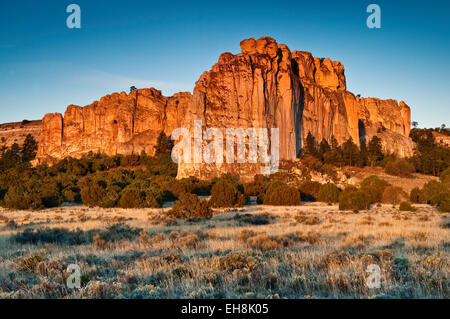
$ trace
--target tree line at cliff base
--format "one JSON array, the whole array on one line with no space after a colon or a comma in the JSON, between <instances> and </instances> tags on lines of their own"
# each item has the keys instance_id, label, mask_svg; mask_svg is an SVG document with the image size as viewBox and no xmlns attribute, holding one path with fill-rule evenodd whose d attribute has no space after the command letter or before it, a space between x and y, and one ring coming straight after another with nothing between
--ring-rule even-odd
<instances>
[{"instance_id":1,"label":"tree line at cliff base","mask_svg":"<svg viewBox=\"0 0 450 319\"><path fill-rule=\"evenodd\" d=\"M450 149L437 143L433 136L433 130L413 128L410 136L417 145L411 158L401 159L391 154L383 154L380 137L374 136L368 143L362 142L359 148L351 139L341 145L332 137L330 143L324 140L318 143L310 133L301 154L302 163L310 169L335 178L337 167L350 166L382 166L387 174L410 178L414 172L439 176L439 181L429 181L422 189L414 188L409 195L401 189L376 176L371 176L363 180L359 188L351 186L341 189L333 183L321 184L305 176L302 180L288 181L282 172L268 177L257 174L252 182L242 183L237 176L229 174L206 181L193 178L176 179L177 166L172 160L170 154L173 145L163 132L159 136L154 155L139 154L110 156L90 153L80 159L66 158L51 166L44 164L33 167L29 162L35 158L38 143L29 135L22 146L15 144L8 148L4 147L0 152L0 206L11 209L26 209L35 210L59 206L65 203L80 203L92 207L113 208L157 208L169 201L175 202L168 214L175 218L191 219L212 217L212 208L225 207L240 207L248 203L251 196L256 197L259 204L270 205L299 205L303 201L319 201L329 203L338 203L341 210L365 210L377 203L401 204L400 209L415 210L411 203L425 203L436 206L439 211L450 211ZM210 196L209 200L201 199L201 196Z\"/></svg>"}]
</instances>

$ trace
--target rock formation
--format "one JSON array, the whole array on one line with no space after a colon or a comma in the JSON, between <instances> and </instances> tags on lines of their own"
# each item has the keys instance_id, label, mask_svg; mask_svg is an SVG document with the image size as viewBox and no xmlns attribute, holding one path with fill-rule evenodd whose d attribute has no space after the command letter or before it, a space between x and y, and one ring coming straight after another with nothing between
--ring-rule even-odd
<instances>
[{"instance_id":1,"label":"rock formation","mask_svg":"<svg viewBox=\"0 0 450 319\"><path fill-rule=\"evenodd\" d=\"M51 161L68 156L78 157L91 151L105 153L110 155L146 152L152 154L157 136L163 130L169 136L176 127L186 127L192 132L195 120L202 120L202 129L219 128L225 134L225 128L279 128L279 160L292 160L297 157L309 131L319 143L323 138L330 141L333 135L340 144L351 137L356 144L377 134L382 138L384 150L406 157L412 154L413 142L408 138L410 130L410 108L403 102L356 97L346 90L344 67L340 62L316 58L307 52L297 51L291 52L288 47L267 36L258 40L250 39L241 41L241 54L223 53L210 71L203 73L195 86L193 93L178 93L171 97L162 96L160 91L153 89L135 90L128 95L124 92L106 96L90 105L83 107L70 105L63 116L59 114L48 114L44 117L38 155L38 161ZM226 172L234 172L246 177L259 173L257 166L249 164L230 164L180 163L178 177L196 176L202 178L208 178Z\"/></svg>"},{"instance_id":2,"label":"rock formation","mask_svg":"<svg viewBox=\"0 0 450 319\"><path fill-rule=\"evenodd\" d=\"M90 152L112 155L117 154L138 154L144 151L151 155L160 131L171 132L174 128L182 126L184 116L192 98L191 93L178 93L169 98L162 95L160 91L153 89L136 90L127 95L125 92L108 95L85 107L71 105L66 109L64 117L58 113L46 114L43 119L42 132L37 157L39 161L49 162L69 156L79 157Z\"/></svg>"}]
</instances>

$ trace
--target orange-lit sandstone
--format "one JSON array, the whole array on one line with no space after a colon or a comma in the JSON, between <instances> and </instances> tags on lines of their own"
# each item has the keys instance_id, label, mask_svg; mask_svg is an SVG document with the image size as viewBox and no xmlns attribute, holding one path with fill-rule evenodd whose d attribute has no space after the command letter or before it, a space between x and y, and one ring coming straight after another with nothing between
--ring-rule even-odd
<instances>
[{"instance_id":1,"label":"orange-lit sandstone","mask_svg":"<svg viewBox=\"0 0 450 319\"><path fill-rule=\"evenodd\" d=\"M47 114L44 118L38 154L38 161L53 161L68 156L79 157L91 151L105 153L110 155L146 152L152 154L156 139L162 129L169 136L176 127L192 128L195 120L202 120L204 128L278 128L280 141L280 160L295 160L309 131L319 143L322 139L330 140L333 135L340 144L351 137L357 145L362 138L369 140L374 134L382 137L384 150L403 156L412 155L413 143L408 137L410 130L410 108L403 102L357 97L346 89L344 67L340 62L316 58L307 52L291 51L286 45L278 44L273 38L265 37L258 40L248 39L241 42L241 54L223 53L210 71L202 73L192 93L178 93L171 97L165 97L156 89L140 89L128 94L123 92L108 95L85 107L69 106L64 114ZM205 178L231 171L243 175L251 175L259 172L258 168L247 164L233 165L180 164L178 173L179 177L194 176Z\"/></svg>"}]
</instances>

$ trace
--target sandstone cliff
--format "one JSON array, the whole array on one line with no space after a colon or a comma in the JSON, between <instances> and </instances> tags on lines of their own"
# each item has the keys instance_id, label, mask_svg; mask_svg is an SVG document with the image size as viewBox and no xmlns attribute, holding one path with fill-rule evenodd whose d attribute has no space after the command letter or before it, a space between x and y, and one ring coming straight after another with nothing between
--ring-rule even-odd
<instances>
[{"instance_id":1,"label":"sandstone cliff","mask_svg":"<svg viewBox=\"0 0 450 319\"><path fill-rule=\"evenodd\" d=\"M278 44L273 38L263 37L258 40L248 39L241 42L241 54L224 53L210 71L203 73L195 86L193 93L178 93L171 97L162 96L160 92L154 89L137 90L127 95L123 92L105 96L99 101L84 107L70 105L64 114L47 114L44 118L38 157L38 161L50 161L68 156L78 157L90 151L109 154L152 153L157 136L162 129L170 136L174 128L185 127L192 131L195 120L201 120L203 128L219 128L225 133L225 128L279 128L280 160L294 160L299 153L309 131L319 143L322 139L330 140L333 135L340 144L351 137L356 144L364 139L368 140L374 135L380 135L385 150L405 157L412 154L413 142L408 138L410 129L410 108L403 102L356 97L346 90L344 67L340 62L315 58L309 52L295 51L291 52L286 45ZM258 166L250 164L196 164L180 163L178 177L194 176L208 178L226 172L232 172L248 176L259 173Z\"/></svg>"},{"instance_id":2,"label":"sandstone cliff","mask_svg":"<svg viewBox=\"0 0 450 319\"><path fill-rule=\"evenodd\" d=\"M104 153L109 155L139 153L145 151L148 155L153 153L153 147L160 132L164 130L169 134L174 128L182 126L184 116L192 98L191 93L178 93L169 98L162 95L160 91L153 89L136 90L127 95L125 92L112 94L104 97L88 106L83 107L72 105L68 106L64 115L57 113L46 114L43 119L42 133L37 156L39 161L51 161L69 156L79 157L90 152Z\"/></svg>"}]
</instances>

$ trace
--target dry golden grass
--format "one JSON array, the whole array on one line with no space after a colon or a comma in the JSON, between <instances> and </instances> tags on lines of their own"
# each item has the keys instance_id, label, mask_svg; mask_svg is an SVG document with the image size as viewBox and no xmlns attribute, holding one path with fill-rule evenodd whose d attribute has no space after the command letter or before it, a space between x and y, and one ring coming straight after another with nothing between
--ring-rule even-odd
<instances>
[{"instance_id":1,"label":"dry golden grass","mask_svg":"<svg viewBox=\"0 0 450 319\"><path fill-rule=\"evenodd\" d=\"M216 210L213 218L206 220L182 221L167 217L167 209L94 209L83 207L64 207L35 212L0 210L0 298L311 298L373 298L378 297L449 298L449 214L438 213L434 208L424 205L417 205L417 212L400 212L397 207L386 205L357 213L341 211L336 207L317 202L296 207L247 206L239 209ZM19 242L14 239L27 228L37 230L45 227L51 229L62 228L85 235L91 233L90 241L80 243L36 242ZM66 288L67 266L73 263L78 264L82 272L82 288L73 290ZM366 285L367 267L372 263L381 268L381 289L371 289ZM110 226L121 224L124 236L119 238L105 232Z\"/></svg>"}]
</instances>

